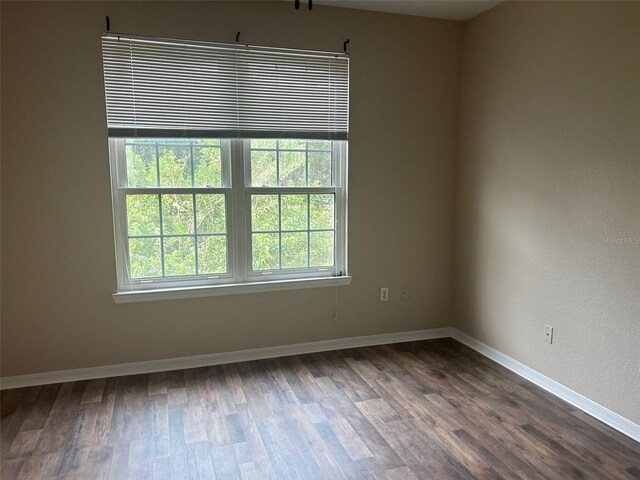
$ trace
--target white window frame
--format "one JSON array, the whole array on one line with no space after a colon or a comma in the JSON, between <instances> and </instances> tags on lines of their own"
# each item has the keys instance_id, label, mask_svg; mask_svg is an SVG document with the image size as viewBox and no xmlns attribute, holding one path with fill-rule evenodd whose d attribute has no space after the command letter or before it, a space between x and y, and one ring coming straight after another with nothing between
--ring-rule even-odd
<instances>
[{"instance_id":1,"label":"white window frame","mask_svg":"<svg viewBox=\"0 0 640 480\"><path fill-rule=\"evenodd\" d=\"M117 279L118 291L112 295L116 303L121 303L265 291L329 286L334 285L348 285L351 280L347 273L347 169L348 141L332 141L332 187L250 187L250 139L221 139L222 187L127 187L127 172L125 142L123 138L110 138L109 142ZM143 279L129 279L129 260L126 209L126 195L131 193L159 194L180 193L196 194L201 193L224 194L226 199L227 274ZM334 241L334 266L323 268L288 269L265 272L256 272L251 270L251 231L250 198L253 193L334 193L335 234Z\"/></svg>"}]
</instances>

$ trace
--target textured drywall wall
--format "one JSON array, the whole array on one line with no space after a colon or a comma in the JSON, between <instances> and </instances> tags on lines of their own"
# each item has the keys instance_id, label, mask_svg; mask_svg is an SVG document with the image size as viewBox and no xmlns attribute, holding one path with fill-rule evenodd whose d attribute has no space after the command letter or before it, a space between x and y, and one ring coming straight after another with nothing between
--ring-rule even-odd
<instances>
[{"instance_id":1,"label":"textured drywall wall","mask_svg":"<svg viewBox=\"0 0 640 480\"><path fill-rule=\"evenodd\" d=\"M2 2L2 145L2 372L4 376L228 351L353 336L446 326L450 324L453 186L456 141L460 25L455 22L316 6L312 12L285 2L42 2ZM351 287L330 288L119 305L110 298L116 286L100 39L106 15L110 15L112 31L233 43L238 30L244 43L298 48L341 51L345 38L351 38L351 103L349 236ZM390 302L378 303L378 288L390 287ZM398 299L402 287L410 288L410 300ZM336 301L340 318L332 319Z\"/></svg>"},{"instance_id":2,"label":"textured drywall wall","mask_svg":"<svg viewBox=\"0 0 640 480\"><path fill-rule=\"evenodd\" d=\"M454 318L463 331L633 421L640 422L640 2L508 2L466 23L463 30L460 153L457 181ZM555 326L555 342L551 345L544 342L544 324Z\"/></svg>"}]
</instances>

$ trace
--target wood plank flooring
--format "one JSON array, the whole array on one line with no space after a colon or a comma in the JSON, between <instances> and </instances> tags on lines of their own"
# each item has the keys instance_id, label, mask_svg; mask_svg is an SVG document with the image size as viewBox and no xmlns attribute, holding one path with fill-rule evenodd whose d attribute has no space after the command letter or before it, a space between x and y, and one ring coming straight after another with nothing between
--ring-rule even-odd
<instances>
[{"instance_id":1,"label":"wood plank flooring","mask_svg":"<svg viewBox=\"0 0 640 480\"><path fill-rule=\"evenodd\" d=\"M171 372L66 383L5 391L2 395L1 480L26 479L332 479L414 480L419 479L640 479L640 445L451 339L445 339L348 350Z\"/></svg>"}]
</instances>

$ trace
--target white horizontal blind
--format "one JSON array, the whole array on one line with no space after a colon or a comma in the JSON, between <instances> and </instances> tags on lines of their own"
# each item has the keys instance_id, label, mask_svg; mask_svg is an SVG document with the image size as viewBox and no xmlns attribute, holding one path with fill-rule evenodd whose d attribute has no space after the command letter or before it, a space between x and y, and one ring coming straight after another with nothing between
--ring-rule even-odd
<instances>
[{"instance_id":1,"label":"white horizontal blind","mask_svg":"<svg viewBox=\"0 0 640 480\"><path fill-rule=\"evenodd\" d=\"M212 137L347 139L348 127L349 65L347 56L343 54L200 42L104 34L102 40L105 90L109 136L114 137Z\"/></svg>"}]
</instances>

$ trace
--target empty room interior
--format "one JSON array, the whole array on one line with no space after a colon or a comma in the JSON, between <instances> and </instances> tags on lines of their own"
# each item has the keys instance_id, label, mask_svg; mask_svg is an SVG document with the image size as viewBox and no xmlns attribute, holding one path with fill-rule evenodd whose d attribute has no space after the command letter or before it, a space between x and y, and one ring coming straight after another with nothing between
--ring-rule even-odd
<instances>
[{"instance_id":1,"label":"empty room interior","mask_svg":"<svg viewBox=\"0 0 640 480\"><path fill-rule=\"evenodd\" d=\"M640 479L640 1L391 0L173 1L1 1L1 450L1 479L374 479Z\"/></svg>"}]
</instances>

